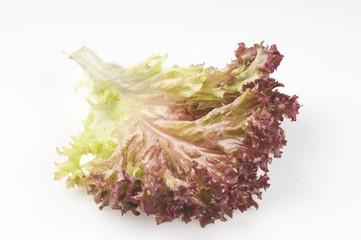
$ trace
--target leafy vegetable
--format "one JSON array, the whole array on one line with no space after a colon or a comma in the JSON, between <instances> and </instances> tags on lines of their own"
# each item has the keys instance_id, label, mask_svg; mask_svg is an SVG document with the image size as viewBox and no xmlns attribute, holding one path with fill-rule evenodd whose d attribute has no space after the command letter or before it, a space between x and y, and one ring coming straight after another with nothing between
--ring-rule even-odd
<instances>
[{"instance_id":1,"label":"leafy vegetable","mask_svg":"<svg viewBox=\"0 0 361 240\"><path fill-rule=\"evenodd\" d=\"M89 85L92 89L89 100L92 109L84 122L84 130L79 136L73 137L69 147L64 147L58 152L67 158L66 162L56 163L55 181L67 177L67 187L80 186L93 195L96 203L101 203L100 209L106 206L126 212L131 211L137 216L142 209L146 214L156 215L157 224L179 218L186 222L194 218L199 220L203 227L217 219L225 221L227 216L231 217L234 210L238 209L243 212L252 206L259 208L253 197L261 198L262 189L269 188L267 172L271 157L281 157L281 149L286 143L284 131L279 127L285 116L295 122L299 106L296 95L291 97L281 93L274 88L284 86L268 76L279 66L283 57L274 45L267 47L257 44L247 49L241 42L235 52L236 58L223 69L193 65L187 68L176 66L163 68L166 56L152 56L134 66L124 68L103 62L91 51L84 47L70 55L89 75L89 80L80 85ZM85 156L91 156L91 160L83 164L80 159Z\"/></svg>"}]
</instances>

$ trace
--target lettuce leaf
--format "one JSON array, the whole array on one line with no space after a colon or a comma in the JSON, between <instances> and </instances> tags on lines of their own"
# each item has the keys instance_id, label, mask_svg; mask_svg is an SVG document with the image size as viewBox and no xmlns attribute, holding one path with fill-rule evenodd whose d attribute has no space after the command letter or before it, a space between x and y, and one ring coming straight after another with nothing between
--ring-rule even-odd
<instances>
[{"instance_id":1,"label":"lettuce leaf","mask_svg":"<svg viewBox=\"0 0 361 240\"><path fill-rule=\"evenodd\" d=\"M83 123L84 129L80 136L73 137L69 147L58 148L59 154L67 158L66 162L56 163L55 181L67 177L67 187L79 186L94 196L95 202L101 204L100 209L106 206L126 212L130 210L137 215L142 211L149 215L155 215L157 224L179 218L186 222L196 218L204 226L218 219L225 221L227 216L231 217L234 210L238 209L242 212L253 206L259 208L253 197L261 198L262 189L268 188L268 165L273 157L281 157L281 149L286 143L284 132L279 126L285 117L295 121L300 106L297 101L297 96L290 96L280 93L276 88L284 86L268 76L279 66L283 57L274 44L270 47L256 44L248 48L241 42L235 52L236 58L223 69L193 65L189 67L174 66L170 68L163 68L167 56L152 56L136 65L124 68L104 62L90 50L84 47L70 55L88 74L89 81L80 85L90 86L92 90L88 100L91 106L91 111ZM82 157L92 158L87 162L82 164Z\"/></svg>"}]
</instances>

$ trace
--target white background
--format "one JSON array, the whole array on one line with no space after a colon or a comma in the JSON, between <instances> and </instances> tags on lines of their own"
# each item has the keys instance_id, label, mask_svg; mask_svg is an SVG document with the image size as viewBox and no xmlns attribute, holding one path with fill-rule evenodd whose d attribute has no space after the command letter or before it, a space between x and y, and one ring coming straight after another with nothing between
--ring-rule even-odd
<instances>
[{"instance_id":1,"label":"white background","mask_svg":"<svg viewBox=\"0 0 361 240\"><path fill-rule=\"evenodd\" d=\"M1 183L0 204L1 239L248 239L360 239L361 213L360 175L361 121L360 79L361 59L361 1L247 1L98 1L4 1L0 0L0 177ZM286 85L281 91L290 94L297 94L302 107L297 121L283 123L288 141L281 159L275 159L270 168L271 186L263 195L259 210L252 209L243 214L238 213L227 222L217 222L202 229L196 221L187 224L177 221L157 226L153 217L126 215L107 209L99 211L92 198L78 189L65 190L64 182L52 181L56 161L61 161L54 148L68 144L70 137L81 131L81 121L87 115L88 105L84 99L86 90L74 94L74 87L83 74L82 70L64 55L61 50L71 52L84 45L92 49L105 60L125 66L138 62L152 54L168 54L170 64L189 65L196 62L222 67L233 58L237 43L244 41L248 46L263 41L267 44L275 43L285 57L274 77Z\"/></svg>"}]
</instances>

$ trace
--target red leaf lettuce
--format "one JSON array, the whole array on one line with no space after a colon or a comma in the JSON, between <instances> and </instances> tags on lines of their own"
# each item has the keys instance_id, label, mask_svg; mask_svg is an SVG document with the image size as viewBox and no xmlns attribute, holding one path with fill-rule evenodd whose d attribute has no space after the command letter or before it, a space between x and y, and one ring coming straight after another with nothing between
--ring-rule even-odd
<instances>
[{"instance_id":1,"label":"red leaf lettuce","mask_svg":"<svg viewBox=\"0 0 361 240\"><path fill-rule=\"evenodd\" d=\"M74 137L69 147L64 147L58 152L68 158L65 162L57 163L56 180L67 177L67 187L78 185L94 196L95 202L101 204L100 209L106 206L126 212L131 211L137 215L142 211L156 216L157 224L179 218L186 222L194 218L199 220L202 226L212 223L217 219L225 221L227 216L231 217L234 210L238 209L242 212L253 206L258 209L254 196L261 198L262 189L269 188L268 166L273 156L277 158L281 156L281 149L286 143L284 132L279 126L285 117L295 121L300 106L295 95L291 97L279 92L276 88L284 86L268 76L279 66L283 57L274 45L267 47L258 44L248 48L241 42L235 53L236 58L223 69L193 65L187 68L176 66L164 68L165 56L153 56L134 66L125 68L103 62L89 49L83 48L70 55L88 74L89 80L81 82L93 88L90 96L91 112L84 122L84 131L78 136ZM85 156L91 156L91 160L85 163L80 160Z\"/></svg>"}]
</instances>

